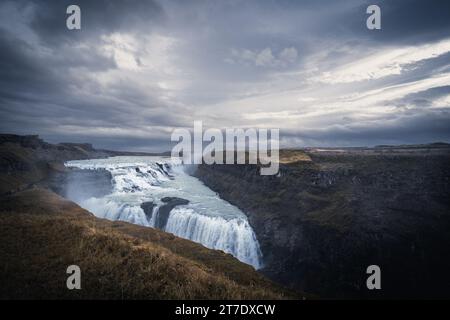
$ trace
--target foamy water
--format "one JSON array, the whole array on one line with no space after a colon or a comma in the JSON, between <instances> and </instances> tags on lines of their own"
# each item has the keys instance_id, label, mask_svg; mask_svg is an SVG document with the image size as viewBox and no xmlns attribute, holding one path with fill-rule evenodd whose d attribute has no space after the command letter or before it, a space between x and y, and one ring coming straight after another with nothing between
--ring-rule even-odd
<instances>
[{"instance_id":1,"label":"foamy water","mask_svg":"<svg viewBox=\"0 0 450 320\"><path fill-rule=\"evenodd\" d=\"M262 256L259 244L246 216L241 210L220 198L200 181L185 172L185 168L180 161L162 157L113 157L106 159L101 159L70 161L65 164L69 167L75 167L88 170L105 169L112 174L113 192L101 198L73 199L81 206L101 218L125 221L149 227L155 227L160 208L164 203L160 200L165 197L176 197L189 200L189 204L178 206L172 209L163 230L184 238L200 243L209 248L222 250L233 255L241 261L258 268L262 267ZM141 203L151 201L156 205L150 218L141 207Z\"/></svg>"}]
</instances>

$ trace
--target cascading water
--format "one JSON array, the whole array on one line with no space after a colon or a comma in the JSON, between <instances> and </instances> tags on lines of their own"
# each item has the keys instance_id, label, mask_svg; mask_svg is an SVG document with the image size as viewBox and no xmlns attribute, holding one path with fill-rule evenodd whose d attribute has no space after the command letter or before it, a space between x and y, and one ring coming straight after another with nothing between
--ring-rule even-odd
<instances>
[{"instance_id":1,"label":"cascading water","mask_svg":"<svg viewBox=\"0 0 450 320\"><path fill-rule=\"evenodd\" d=\"M161 157L114 157L106 159L83 160L66 162L66 166L89 170L106 169L112 174L113 192L101 198L73 199L82 207L92 212L98 217L113 220L119 220L150 227L157 227L181 237L200 243L211 249L219 249L231 254L243 262L253 266L257 269L262 266L260 248L254 232L249 224L246 215L236 207L221 199L212 191L197 179L187 174L183 165L179 161ZM167 208L167 201L176 198L186 202ZM150 213L142 208L142 203L150 203L153 208Z\"/></svg>"}]
</instances>

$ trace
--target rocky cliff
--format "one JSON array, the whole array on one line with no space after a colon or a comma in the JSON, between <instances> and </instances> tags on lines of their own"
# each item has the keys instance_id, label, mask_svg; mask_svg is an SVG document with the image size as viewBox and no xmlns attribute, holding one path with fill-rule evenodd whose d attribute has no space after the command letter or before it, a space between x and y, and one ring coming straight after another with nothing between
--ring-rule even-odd
<instances>
[{"instance_id":1,"label":"rocky cliff","mask_svg":"<svg viewBox=\"0 0 450 320\"><path fill-rule=\"evenodd\" d=\"M239 207L247 214L261 244L265 265L264 273L274 280L296 289L316 293L323 297L387 297L391 298L434 297L449 297L450 279L450 200L450 150L445 143L432 146L360 148L340 150L325 150L285 151L281 153L280 176L260 176L258 167L250 165L199 165L195 175L223 198ZM382 290L369 291L366 286L366 267L373 264L379 265L382 272Z\"/></svg>"}]
</instances>

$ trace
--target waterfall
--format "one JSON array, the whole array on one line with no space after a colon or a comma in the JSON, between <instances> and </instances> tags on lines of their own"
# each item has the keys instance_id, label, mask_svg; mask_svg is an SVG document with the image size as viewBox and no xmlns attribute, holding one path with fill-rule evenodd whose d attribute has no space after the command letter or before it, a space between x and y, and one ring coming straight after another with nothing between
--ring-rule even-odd
<instances>
[{"instance_id":1,"label":"waterfall","mask_svg":"<svg viewBox=\"0 0 450 320\"><path fill-rule=\"evenodd\" d=\"M242 261L252 265L256 268L260 267L259 245L251 227L246 219L238 218L227 220L220 217L210 217L197 214L192 209L186 208L175 208L171 213L166 226L165 230L181 237L186 238L201 243L207 247L216 249L220 249L233 255Z\"/></svg>"},{"instance_id":2,"label":"waterfall","mask_svg":"<svg viewBox=\"0 0 450 320\"><path fill-rule=\"evenodd\" d=\"M258 242L245 214L236 207L221 199L211 190L197 179L187 174L182 164L169 158L155 157L113 157L106 159L100 159L73 161L66 162L66 166L89 170L104 169L108 170L112 175L113 192L101 198L71 199L100 218L124 221L149 227L157 227L180 237L200 243L208 248L221 250L231 254L241 261L251 265L257 269L262 267L262 256ZM142 203L148 203L151 209L142 210ZM178 199L178 203L167 203L171 199Z\"/></svg>"}]
</instances>

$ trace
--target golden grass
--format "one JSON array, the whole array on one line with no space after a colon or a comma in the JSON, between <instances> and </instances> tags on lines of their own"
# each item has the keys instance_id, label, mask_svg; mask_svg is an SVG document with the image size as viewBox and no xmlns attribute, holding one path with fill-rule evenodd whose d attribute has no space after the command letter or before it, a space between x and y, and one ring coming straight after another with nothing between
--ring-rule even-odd
<instances>
[{"instance_id":1,"label":"golden grass","mask_svg":"<svg viewBox=\"0 0 450 320\"><path fill-rule=\"evenodd\" d=\"M283 149L285 150L280 150L280 154L279 155L281 164L290 164L300 162L311 162L312 160L305 152L298 150L293 150Z\"/></svg>"}]
</instances>

